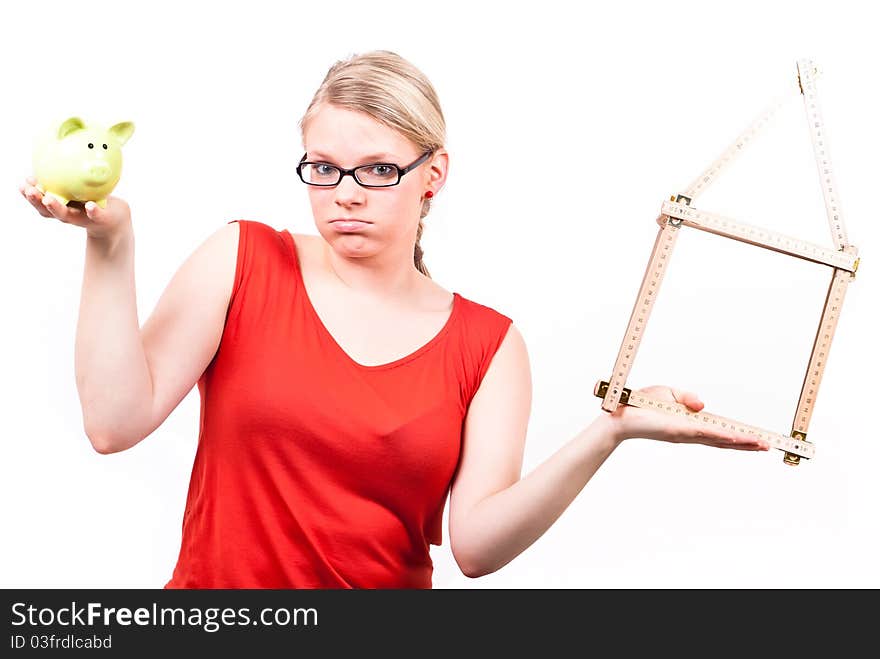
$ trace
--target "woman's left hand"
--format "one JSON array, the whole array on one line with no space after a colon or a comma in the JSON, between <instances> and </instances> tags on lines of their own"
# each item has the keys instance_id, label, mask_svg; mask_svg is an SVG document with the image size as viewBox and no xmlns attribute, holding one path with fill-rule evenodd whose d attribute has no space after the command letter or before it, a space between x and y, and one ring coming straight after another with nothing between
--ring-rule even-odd
<instances>
[{"instance_id":1,"label":"woman's left hand","mask_svg":"<svg viewBox=\"0 0 880 659\"><path fill-rule=\"evenodd\" d=\"M613 419L618 439L644 438L675 443L696 443L719 448L756 451L769 449L769 445L766 441L737 431L731 428L722 428L656 410L620 404L616 410L608 415ZM696 394L668 386L656 385L636 390L653 399L684 404L691 410L696 412L702 410L704 405Z\"/></svg>"}]
</instances>

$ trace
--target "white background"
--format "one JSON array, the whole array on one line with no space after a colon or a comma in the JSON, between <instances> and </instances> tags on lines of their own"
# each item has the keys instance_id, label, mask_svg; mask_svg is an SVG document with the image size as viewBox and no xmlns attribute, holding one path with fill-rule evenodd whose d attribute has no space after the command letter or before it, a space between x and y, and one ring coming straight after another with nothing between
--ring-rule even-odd
<instances>
[{"instance_id":1,"label":"white background","mask_svg":"<svg viewBox=\"0 0 880 659\"><path fill-rule=\"evenodd\" d=\"M135 122L117 194L130 202L135 226L137 301L143 324L176 269L209 234L231 219L246 218L303 233L316 233L305 190L293 171L302 151L296 124L330 65L350 54L378 48L395 50L424 71L438 90L447 122L450 176L428 217L422 242L427 266L440 285L509 315L527 338L535 391L523 473L533 470L601 413L592 383L609 377L656 234L659 205L701 173L796 74L796 59L811 57L821 69L818 90L850 241L860 249L862 265L848 292L809 431L817 456L794 469L783 465L780 450L753 454L632 439L615 452L549 531L504 569L478 580L464 578L454 564L444 526L444 545L433 548L435 588L586 587L880 587L876 316L877 299L878 54L874 21L853 3L613 3L576 8L576 3L278 3L252 1L245 3L12 3L3 10L0 188L2 319L0 326L0 443L0 584L7 587L162 587L173 570L198 427L198 391L194 389L156 432L128 452L104 456L93 451L83 431L72 361L86 238L82 229L39 217L16 190L30 170L32 136L52 119L78 115L103 123ZM684 228L628 385L667 384L696 391L710 411L788 434L832 269ZM694 206L832 246L802 102L796 97Z\"/></svg>"}]
</instances>

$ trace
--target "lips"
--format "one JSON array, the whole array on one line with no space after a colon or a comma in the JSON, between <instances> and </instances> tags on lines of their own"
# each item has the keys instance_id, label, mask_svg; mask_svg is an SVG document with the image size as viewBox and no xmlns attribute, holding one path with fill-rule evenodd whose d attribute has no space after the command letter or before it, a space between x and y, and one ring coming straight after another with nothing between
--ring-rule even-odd
<instances>
[{"instance_id":1,"label":"lips","mask_svg":"<svg viewBox=\"0 0 880 659\"><path fill-rule=\"evenodd\" d=\"M372 224L366 221L342 218L338 218L329 222L333 225L333 230L339 233L356 233L361 234L367 232L365 227Z\"/></svg>"},{"instance_id":2,"label":"lips","mask_svg":"<svg viewBox=\"0 0 880 659\"><path fill-rule=\"evenodd\" d=\"M355 222L371 223L371 222L358 218L336 218L332 220L331 219L331 223L338 222Z\"/></svg>"}]
</instances>

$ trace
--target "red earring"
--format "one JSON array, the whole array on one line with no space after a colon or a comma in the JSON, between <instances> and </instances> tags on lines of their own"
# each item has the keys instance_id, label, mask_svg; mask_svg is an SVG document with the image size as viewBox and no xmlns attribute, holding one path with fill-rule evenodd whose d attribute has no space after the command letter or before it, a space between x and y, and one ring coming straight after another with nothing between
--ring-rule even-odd
<instances>
[{"instance_id":1,"label":"red earring","mask_svg":"<svg viewBox=\"0 0 880 659\"><path fill-rule=\"evenodd\" d=\"M425 192L425 196L426 198L430 198L434 195L433 191L429 190Z\"/></svg>"}]
</instances>

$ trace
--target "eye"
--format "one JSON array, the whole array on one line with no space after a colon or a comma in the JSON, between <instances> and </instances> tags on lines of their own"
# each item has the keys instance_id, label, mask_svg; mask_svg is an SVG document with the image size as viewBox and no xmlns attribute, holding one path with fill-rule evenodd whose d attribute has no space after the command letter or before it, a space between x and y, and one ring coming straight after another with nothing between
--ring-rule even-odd
<instances>
[{"instance_id":1,"label":"eye","mask_svg":"<svg viewBox=\"0 0 880 659\"><path fill-rule=\"evenodd\" d=\"M94 148L94 144L92 143L88 143L88 147L89 149L93 149Z\"/></svg>"},{"instance_id":2,"label":"eye","mask_svg":"<svg viewBox=\"0 0 880 659\"><path fill-rule=\"evenodd\" d=\"M394 168L388 165L378 164L372 167L372 173L379 176L387 176L394 172Z\"/></svg>"},{"instance_id":3,"label":"eye","mask_svg":"<svg viewBox=\"0 0 880 659\"><path fill-rule=\"evenodd\" d=\"M314 166L316 167L317 173L321 175L325 175L333 173L336 168L334 166L322 164L318 164Z\"/></svg>"},{"instance_id":4,"label":"eye","mask_svg":"<svg viewBox=\"0 0 880 659\"><path fill-rule=\"evenodd\" d=\"M103 148L106 150L108 149L108 145L107 144L103 144Z\"/></svg>"}]
</instances>

